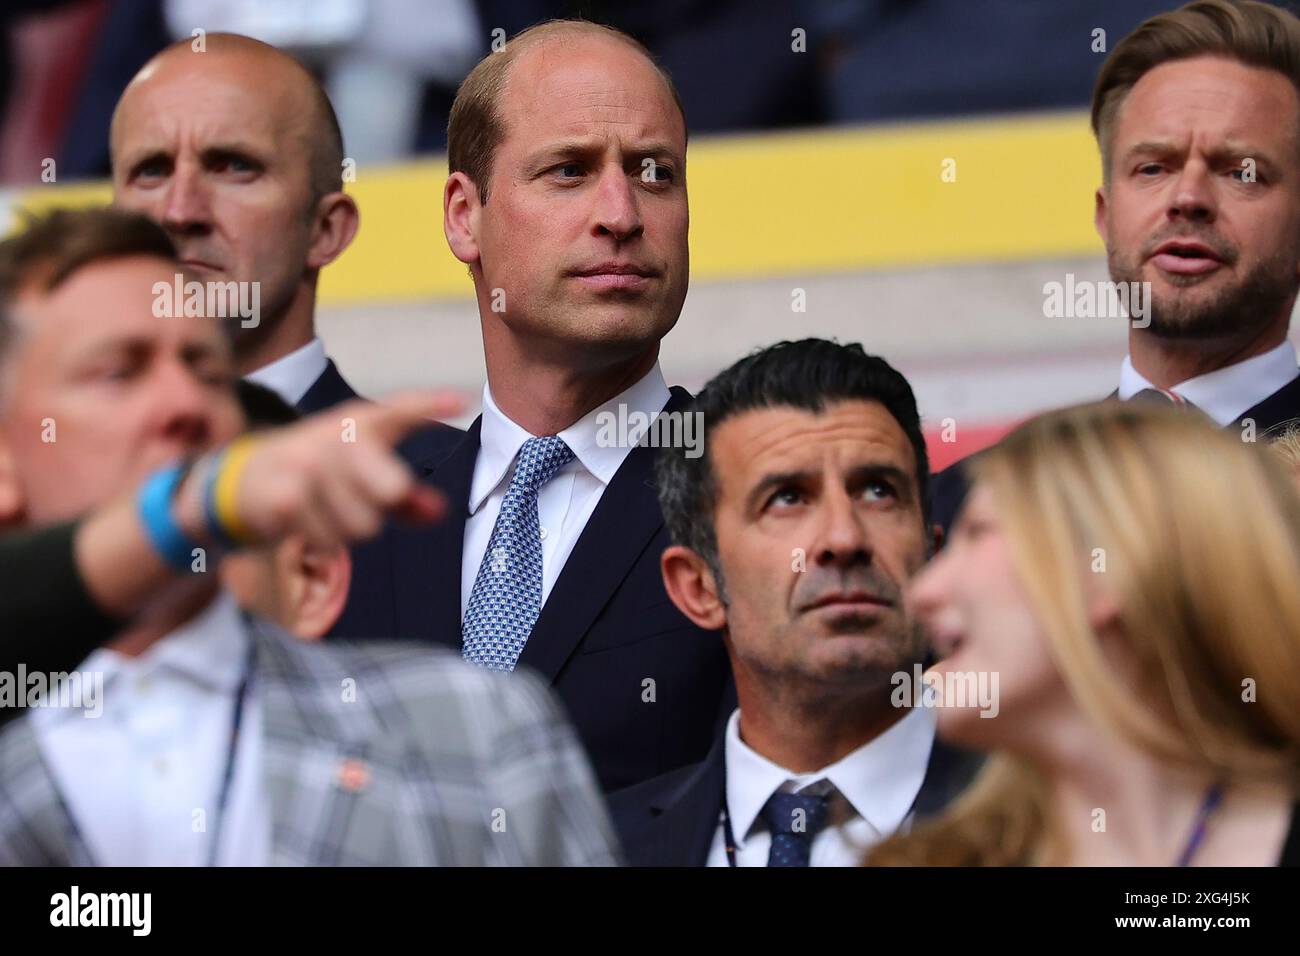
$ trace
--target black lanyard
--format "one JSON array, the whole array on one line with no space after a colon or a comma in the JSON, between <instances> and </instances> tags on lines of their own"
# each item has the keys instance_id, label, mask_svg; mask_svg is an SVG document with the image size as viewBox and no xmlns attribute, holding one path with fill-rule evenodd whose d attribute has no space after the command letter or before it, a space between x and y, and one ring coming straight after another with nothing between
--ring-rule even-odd
<instances>
[{"instance_id":1,"label":"black lanyard","mask_svg":"<svg viewBox=\"0 0 1300 956\"><path fill-rule=\"evenodd\" d=\"M215 867L222 828L225 819L232 785L245 704L254 669L255 659L255 642L250 636L248 640L248 651L234 701L226 758L222 774L215 817L205 866ZM88 866L100 866L67 803L56 784L55 791L69 824L71 839L80 844L89 860Z\"/></svg>"},{"instance_id":2,"label":"black lanyard","mask_svg":"<svg viewBox=\"0 0 1300 956\"><path fill-rule=\"evenodd\" d=\"M726 761L724 755L722 773L722 820L725 852L728 865L732 869L738 866L736 854L736 844L730 818L727 788Z\"/></svg>"},{"instance_id":3,"label":"black lanyard","mask_svg":"<svg viewBox=\"0 0 1300 956\"><path fill-rule=\"evenodd\" d=\"M248 652L234 701L228 747L219 793L216 814L210 840L207 867L215 867L220 843L220 837L225 820L237 756L245 703L255 664L255 641L249 636L248 641Z\"/></svg>"},{"instance_id":4,"label":"black lanyard","mask_svg":"<svg viewBox=\"0 0 1300 956\"><path fill-rule=\"evenodd\" d=\"M724 794L722 816L725 850L728 866L732 868L737 868L736 849L734 835L732 831L731 822L724 789Z\"/></svg>"}]
</instances>

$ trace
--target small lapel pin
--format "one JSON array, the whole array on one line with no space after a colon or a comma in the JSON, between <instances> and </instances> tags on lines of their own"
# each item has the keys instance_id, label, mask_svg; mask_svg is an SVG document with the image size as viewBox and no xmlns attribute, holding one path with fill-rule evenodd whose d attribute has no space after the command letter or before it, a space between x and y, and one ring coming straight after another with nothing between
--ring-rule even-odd
<instances>
[{"instance_id":1,"label":"small lapel pin","mask_svg":"<svg viewBox=\"0 0 1300 956\"><path fill-rule=\"evenodd\" d=\"M343 790L354 793L362 791L369 785L371 774L368 766L364 761L354 758L346 758L339 765L337 776L338 785Z\"/></svg>"}]
</instances>

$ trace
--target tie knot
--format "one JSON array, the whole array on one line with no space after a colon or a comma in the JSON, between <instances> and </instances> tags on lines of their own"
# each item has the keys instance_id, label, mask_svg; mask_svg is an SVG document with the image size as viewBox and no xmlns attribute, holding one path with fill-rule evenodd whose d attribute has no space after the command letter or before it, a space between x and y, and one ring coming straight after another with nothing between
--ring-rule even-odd
<instances>
[{"instance_id":1,"label":"tie knot","mask_svg":"<svg viewBox=\"0 0 1300 956\"><path fill-rule=\"evenodd\" d=\"M572 451L559 436L529 438L521 447L512 484L533 493L553 477L557 471L575 457Z\"/></svg>"},{"instance_id":2,"label":"tie knot","mask_svg":"<svg viewBox=\"0 0 1300 956\"><path fill-rule=\"evenodd\" d=\"M807 793L793 793L777 792L772 795L764 806L761 815L774 837L782 834L803 835L810 841L826 824L828 809L828 800L826 796Z\"/></svg>"},{"instance_id":3,"label":"tie knot","mask_svg":"<svg viewBox=\"0 0 1300 956\"><path fill-rule=\"evenodd\" d=\"M1152 404L1171 405L1182 408L1191 408L1195 407L1181 395L1171 390L1152 388L1144 388L1132 396L1129 400L1135 402Z\"/></svg>"}]
</instances>

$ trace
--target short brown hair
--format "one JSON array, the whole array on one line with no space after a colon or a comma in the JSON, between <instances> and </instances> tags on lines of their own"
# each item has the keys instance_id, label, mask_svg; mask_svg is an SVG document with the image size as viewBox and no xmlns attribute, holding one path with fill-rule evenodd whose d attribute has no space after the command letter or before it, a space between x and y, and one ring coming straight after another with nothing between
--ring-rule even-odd
<instances>
[{"instance_id":1,"label":"short brown hair","mask_svg":"<svg viewBox=\"0 0 1300 956\"><path fill-rule=\"evenodd\" d=\"M152 256L175 262L177 254L173 242L161 227L145 216L104 207L74 210L61 208L41 215L25 214L20 229L0 242L0 358L12 342L13 330L9 314L13 300L25 289L34 287L50 292L80 269L93 262L131 256Z\"/></svg>"},{"instance_id":2,"label":"short brown hair","mask_svg":"<svg viewBox=\"0 0 1300 956\"><path fill-rule=\"evenodd\" d=\"M538 24L521 31L509 40L502 51L490 53L481 60L460 84L450 112L448 126L448 156L449 172L464 172L477 188L481 203L487 203L488 185L496 150L506 134L499 104L509 69L520 50L557 37L585 34L609 36L627 44L647 58L664 80L682 116L684 130L686 126L685 110L671 77L659 64L649 50L633 37L615 28L589 21L556 19Z\"/></svg>"},{"instance_id":3,"label":"short brown hair","mask_svg":"<svg viewBox=\"0 0 1300 956\"><path fill-rule=\"evenodd\" d=\"M1203 56L1218 56L1281 73L1291 81L1300 97L1300 20L1289 11L1255 0L1198 0L1146 20L1114 48L1098 75L1091 102L1091 124L1101 151L1104 180L1109 180L1109 156L1115 120L1122 101L1144 74L1163 63Z\"/></svg>"}]
</instances>

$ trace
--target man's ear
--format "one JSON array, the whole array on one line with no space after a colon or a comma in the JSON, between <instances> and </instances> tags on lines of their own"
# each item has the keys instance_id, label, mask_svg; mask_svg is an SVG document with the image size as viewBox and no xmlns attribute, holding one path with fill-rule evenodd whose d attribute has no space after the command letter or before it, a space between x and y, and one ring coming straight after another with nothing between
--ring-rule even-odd
<instances>
[{"instance_id":1,"label":"man's ear","mask_svg":"<svg viewBox=\"0 0 1300 956\"><path fill-rule=\"evenodd\" d=\"M348 549L342 546L326 550L307 545L301 538L294 536L283 542L276 552L277 577L281 591L282 626L296 636L312 640L321 638L333 628L346 604L352 576L352 563Z\"/></svg>"},{"instance_id":2,"label":"man's ear","mask_svg":"<svg viewBox=\"0 0 1300 956\"><path fill-rule=\"evenodd\" d=\"M307 268L320 269L336 260L352 242L359 228L359 210L354 200L344 192L335 192L322 197L317 206L313 240L308 252Z\"/></svg>"},{"instance_id":3,"label":"man's ear","mask_svg":"<svg viewBox=\"0 0 1300 956\"><path fill-rule=\"evenodd\" d=\"M470 266L479 261L478 226L481 207L478 189L465 173L457 171L449 176L444 187L444 231L449 247L458 260Z\"/></svg>"},{"instance_id":4,"label":"man's ear","mask_svg":"<svg viewBox=\"0 0 1300 956\"><path fill-rule=\"evenodd\" d=\"M22 485L17 472L17 464L11 448L4 434L0 430L0 527L17 524L22 521L25 509L25 503Z\"/></svg>"},{"instance_id":5,"label":"man's ear","mask_svg":"<svg viewBox=\"0 0 1300 956\"><path fill-rule=\"evenodd\" d=\"M1094 224L1098 234L1102 240L1104 245L1109 245L1108 236L1108 229L1106 188L1104 185L1096 190L1095 198Z\"/></svg>"},{"instance_id":6,"label":"man's ear","mask_svg":"<svg viewBox=\"0 0 1300 956\"><path fill-rule=\"evenodd\" d=\"M718 585L708 564L698 553L684 546L675 545L666 549L661 556L661 570L666 592L677 608L698 627L707 630L722 630L726 625L726 609L720 597Z\"/></svg>"}]
</instances>

